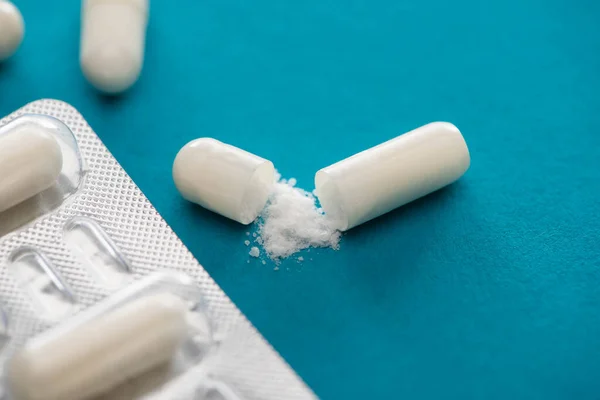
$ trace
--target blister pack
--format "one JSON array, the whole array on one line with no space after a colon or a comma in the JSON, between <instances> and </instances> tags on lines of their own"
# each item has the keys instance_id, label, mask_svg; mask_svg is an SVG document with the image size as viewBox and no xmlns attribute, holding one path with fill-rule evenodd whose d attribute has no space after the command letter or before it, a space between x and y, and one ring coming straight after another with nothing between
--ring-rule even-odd
<instances>
[{"instance_id":1,"label":"blister pack","mask_svg":"<svg viewBox=\"0 0 600 400\"><path fill-rule=\"evenodd\" d=\"M195 259L105 147L80 114L70 105L56 100L40 100L26 106L0 121L0 304L2 315L0 323L0 353L2 400L133 399L223 399L312 399L314 394L246 319Z\"/></svg>"}]
</instances>

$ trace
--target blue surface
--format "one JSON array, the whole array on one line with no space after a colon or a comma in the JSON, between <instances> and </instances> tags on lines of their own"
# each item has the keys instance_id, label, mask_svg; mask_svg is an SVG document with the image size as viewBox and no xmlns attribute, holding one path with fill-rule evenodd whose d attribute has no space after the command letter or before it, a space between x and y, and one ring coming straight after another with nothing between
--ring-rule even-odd
<instances>
[{"instance_id":1,"label":"blue surface","mask_svg":"<svg viewBox=\"0 0 600 400\"><path fill-rule=\"evenodd\" d=\"M0 114L5 115L28 102L45 97L62 99L76 106L186 244L242 310L322 398L475 399L600 399L600 53L600 2L593 0L415 1L352 0L305 0L296 2L265 0L154 1L144 71L137 87L119 99L99 97L83 80L78 65L79 15L78 1L18 1L27 24L26 39L18 55L0 68ZM183 202L175 191L169 170L176 153L188 140L209 135L271 159L285 176L298 178L299 185L311 190L314 173L323 166L435 119L451 121L462 130L472 153L472 168L458 184L347 233L339 251L312 251L303 265L290 260L277 272L271 264L247 263L246 228Z\"/></svg>"}]
</instances>

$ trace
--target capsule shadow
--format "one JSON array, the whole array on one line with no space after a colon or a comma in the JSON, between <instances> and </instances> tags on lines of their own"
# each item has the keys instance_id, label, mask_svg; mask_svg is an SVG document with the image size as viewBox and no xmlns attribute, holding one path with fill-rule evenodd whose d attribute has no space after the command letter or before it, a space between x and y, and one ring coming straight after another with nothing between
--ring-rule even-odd
<instances>
[{"instance_id":1,"label":"capsule shadow","mask_svg":"<svg viewBox=\"0 0 600 400\"><path fill-rule=\"evenodd\" d=\"M100 104L107 109L110 109L120 107L123 101L128 97L130 92L134 90L134 87L130 88L122 93L114 94L110 94L104 93L93 87L93 85L85 80L88 86L90 91L94 91L96 96L98 99Z\"/></svg>"},{"instance_id":2,"label":"capsule shadow","mask_svg":"<svg viewBox=\"0 0 600 400\"><path fill-rule=\"evenodd\" d=\"M182 210L183 213L192 215L192 219L209 225L215 229L233 233L237 233L241 231L247 231L250 225L244 225L211 211L191 202L190 202L183 199L179 200L183 203Z\"/></svg>"},{"instance_id":3,"label":"capsule shadow","mask_svg":"<svg viewBox=\"0 0 600 400\"><path fill-rule=\"evenodd\" d=\"M9 59L2 62L0 62L0 74L2 74L9 71L11 68L12 61L9 57Z\"/></svg>"},{"instance_id":4,"label":"capsule shadow","mask_svg":"<svg viewBox=\"0 0 600 400\"><path fill-rule=\"evenodd\" d=\"M392 227L403 220L410 219L417 217L419 213L429 214L439 212L446 206L447 202L456 197L464 190L462 183L459 181L418 199L369 221L349 230L345 235L349 239L361 235L370 234L377 231L385 230Z\"/></svg>"},{"instance_id":5,"label":"capsule shadow","mask_svg":"<svg viewBox=\"0 0 600 400\"><path fill-rule=\"evenodd\" d=\"M352 249L346 267L346 272L356 277L353 281L360 282L368 298L377 299L392 291L398 291L422 277L424 273L421 269L422 259L428 248L436 245L434 232L438 232L446 226L444 214L452 200L460 196L466 190L463 184L455 183L348 231L342 241L342 249L347 248ZM370 260L366 266L364 259ZM352 261L356 259L361 262Z\"/></svg>"}]
</instances>

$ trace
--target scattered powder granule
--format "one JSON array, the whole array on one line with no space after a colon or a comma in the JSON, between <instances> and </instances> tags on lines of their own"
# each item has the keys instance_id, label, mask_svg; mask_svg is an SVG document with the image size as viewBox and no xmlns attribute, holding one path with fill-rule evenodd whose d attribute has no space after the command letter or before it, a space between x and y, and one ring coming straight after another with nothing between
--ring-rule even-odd
<instances>
[{"instance_id":1,"label":"scattered powder granule","mask_svg":"<svg viewBox=\"0 0 600 400\"><path fill-rule=\"evenodd\" d=\"M304 260L304 259L301 255L299 258L298 256L298 261L301 262L305 261Z\"/></svg>"},{"instance_id":2,"label":"scattered powder granule","mask_svg":"<svg viewBox=\"0 0 600 400\"><path fill-rule=\"evenodd\" d=\"M260 250L256 247L252 247L249 253L250 256L253 257L259 257L260 253Z\"/></svg>"},{"instance_id":3,"label":"scattered powder granule","mask_svg":"<svg viewBox=\"0 0 600 400\"><path fill-rule=\"evenodd\" d=\"M262 264L265 265L266 265L266 261L264 260L262 260Z\"/></svg>"},{"instance_id":4,"label":"scattered powder granule","mask_svg":"<svg viewBox=\"0 0 600 400\"><path fill-rule=\"evenodd\" d=\"M246 246L249 246L250 242L249 240L245 240L244 243Z\"/></svg>"},{"instance_id":5,"label":"scattered powder granule","mask_svg":"<svg viewBox=\"0 0 600 400\"><path fill-rule=\"evenodd\" d=\"M335 222L326 215L316 205L316 199L314 195L302 189L295 187L296 180L292 178L288 180L280 179L275 183L269 200L259 217L258 242L262 246L269 257L276 261L289 256L300 250L312 247L330 247L338 250L341 234L336 228Z\"/></svg>"},{"instance_id":6,"label":"scattered powder granule","mask_svg":"<svg viewBox=\"0 0 600 400\"><path fill-rule=\"evenodd\" d=\"M246 232L246 236L250 236L250 232Z\"/></svg>"}]
</instances>

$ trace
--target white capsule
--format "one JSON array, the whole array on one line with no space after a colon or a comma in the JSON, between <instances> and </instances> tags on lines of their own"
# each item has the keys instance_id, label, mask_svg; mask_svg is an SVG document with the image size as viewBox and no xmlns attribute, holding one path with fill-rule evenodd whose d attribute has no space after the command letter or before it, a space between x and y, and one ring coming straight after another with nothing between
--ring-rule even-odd
<instances>
[{"instance_id":1,"label":"white capsule","mask_svg":"<svg viewBox=\"0 0 600 400\"><path fill-rule=\"evenodd\" d=\"M148 18L148 0L83 0L82 15L82 26L80 62L83 73L89 82L99 90L111 94L123 92L136 82L141 72L144 56L146 30Z\"/></svg>"},{"instance_id":2,"label":"white capsule","mask_svg":"<svg viewBox=\"0 0 600 400\"><path fill-rule=\"evenodd\" d=\"M55 138L41 127L28 126L0 135L0 213L20 203L50 187L55 183L61 172L63 160L60 146Z\"/></svg>"},{"instance_id":3,"label":"white capsule","mask_svg":"<svg viewBox=\"0 0 600 400\"><path fill-rule=\"evenodd\" d=\"M0 0L0 61L3 61L13 55L19 47L23 39L24 33L24 22L21 14L15 5L9 1L5 0Z\"/></svg>"},{"instance_id":4,"label":"white capsule","mask_svg":"<svg viewBox=\"0 0 600 400\"><path fill-rule=\"evenodd\" d=\"M29 340L8 362L8 381L11 392L17 400L75 400L87 398L101 394L123 382L171 360L187 334L186 315L187 307L181 298L168 293L143 297L60 335L53 335L52 331Z\"/></svg>"},{"instance_id":5,"label":"white capsule","mask_svg":"<svg viewBox=\"0 0 600 400\"><path fill-rule=\"evenodd\" d=\"M177 155L173 167L173 178L177 188L184 198L219 214L244 224L249 224L254 221L266 204L274 182L274 167L271 162L246 151L211 138L202 138L193 141L184 146Z\"/></svg>"},{"instance_id":6,"label":"white capsule","mask_svg":"<svg viewBox=\"0 0 600 400\"><path fill-rule=\"evenodd\" d=\"M459 179L470 166L470 155L463 136L455 126L446 122L434 122L404 134L318 171L315 178L316 191L324 211L339 221L339 230L347 230L439 189Z\"/></svg>"}]
</instances>

